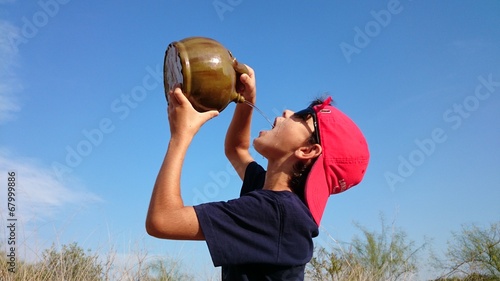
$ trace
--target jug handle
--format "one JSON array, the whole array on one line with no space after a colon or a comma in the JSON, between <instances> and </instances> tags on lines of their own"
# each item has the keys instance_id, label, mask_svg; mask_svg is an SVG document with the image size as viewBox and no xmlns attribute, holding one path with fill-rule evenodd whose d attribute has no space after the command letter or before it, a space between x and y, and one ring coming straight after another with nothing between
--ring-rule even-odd
<instances>
[{"instance_id":1,"label":"jug handle","mask_svg":"<svg viewBox=\"0 0 500 281\"><path fill-rule=\"evenodd\" d=\"M233 67L235 71L238 76L238 77L242 75L240 74L249 74L249 72L247 68L244 64L240 63L234 58L233 59Z\"/></svg>"},{"instance_id":2,"label":"jug handle","mask_svg":"<svg viewBox=\"0 0 500 281\"><path fill-rule=\"evenodd\" d=\"M243 74L249 74L248 68L243 63L239 63L236 59L237 58L232 57L232 54L230 53L233 60L233 69L235 70L236 76L236 80L234 96L233 101L237 103L241 103L245 101L244 97L238 93L238 89L239 89L243 86L241 82L240 81L240 76Z\"/></svg>"}]
</instances>

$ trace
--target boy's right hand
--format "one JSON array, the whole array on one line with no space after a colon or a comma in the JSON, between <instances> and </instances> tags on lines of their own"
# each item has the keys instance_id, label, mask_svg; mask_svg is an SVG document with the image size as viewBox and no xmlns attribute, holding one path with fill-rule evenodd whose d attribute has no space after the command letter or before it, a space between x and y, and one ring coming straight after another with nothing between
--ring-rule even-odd
<instances>
[{"instance_id":1,"label":"boy's right hand","mask_svg":"<svg viewBox=\"0 0 500 281\"><path fill-rule=\"evenodd\" d=\"M243 74L240 76L239 83L237 83L237 92L242 95L245 99L253 104L255 104L256 98L256 84L255 73L253 69L247 65L245 65L248 70L248 74Z\"/></svg>"},{"instance_id":2,"label":"boy's right hand","mask_svg":"<svg viewBox=\"0 0 500 281\"><path fill-rule=\"evenodd\" d=\"M182 91L180 87L175 87L175 89L168 92L169 100L167 111L170 128L171 137L176 137L180 135L186 135L189 137L193 137L198 132L202 125L219 114L218 110L212 110L200 113L194 109L192 105Z\"/></svg>"}]
</instances>

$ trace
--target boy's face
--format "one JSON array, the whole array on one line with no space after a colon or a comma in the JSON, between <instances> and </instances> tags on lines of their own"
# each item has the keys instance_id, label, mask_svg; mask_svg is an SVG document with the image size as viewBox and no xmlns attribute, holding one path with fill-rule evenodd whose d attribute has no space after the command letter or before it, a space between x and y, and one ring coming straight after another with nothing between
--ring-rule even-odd
<instances>
[{"instance_id":1,"label":"boy's face","mask_svg":"<svg viewBox=\"0 0 500 281\"><path fill-rule=\"evenodd\" d=\"M314 127L312 118L305 118L294 115L294 112L289 110L285 110L282 115L276 118L273 129L266 131L261 131L258 137L254 140L253 144L256 150L262 155L268 159L277 159L292 154L300 147L310 145L308 141L314 131Z\"/></svg>"}]
</instances>

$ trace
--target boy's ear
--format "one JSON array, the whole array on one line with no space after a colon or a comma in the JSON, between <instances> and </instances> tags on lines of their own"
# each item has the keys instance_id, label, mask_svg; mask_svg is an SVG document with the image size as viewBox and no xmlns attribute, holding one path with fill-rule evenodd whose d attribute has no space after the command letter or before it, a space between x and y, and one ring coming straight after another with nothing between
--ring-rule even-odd
<instances>
[{"instance_id":1,"label":"boy's ear","mask_svg":"<svg viewBox=\"0 0 500 281\"><path fill-rule=\"evenodd\" d=\"M305 160L313 159L318 157L322 152L322 147L318 144L315 144L307 146L303 146L299 148L295 151L295 155L298 159Z\"/></svg>"}]
</instances>

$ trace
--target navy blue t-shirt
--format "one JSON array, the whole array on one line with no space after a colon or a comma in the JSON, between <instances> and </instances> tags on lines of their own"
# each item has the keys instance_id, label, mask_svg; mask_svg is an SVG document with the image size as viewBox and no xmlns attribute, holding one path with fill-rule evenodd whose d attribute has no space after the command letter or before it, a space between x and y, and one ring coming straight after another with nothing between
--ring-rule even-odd
<instances>
[{"instance_id":1,"label":"navy blue t-shirt","mask_svg":"<svg viewBox=\"0 0 500 281\"><path fill-rule=\"evenodd\" d=\"M213 262L215 266L222 266L222 280L303 280L306 263L310 261L313 253L313 243L312 238L318 236L318 229L307 207L296 194L288 191L278 191L262 190L266 172L262 167L255 162L251 162L246 169L240 198L224 202L215 202L203 204L194 207L201 227L203 231Z\"/></svg>"}]
</instances>

